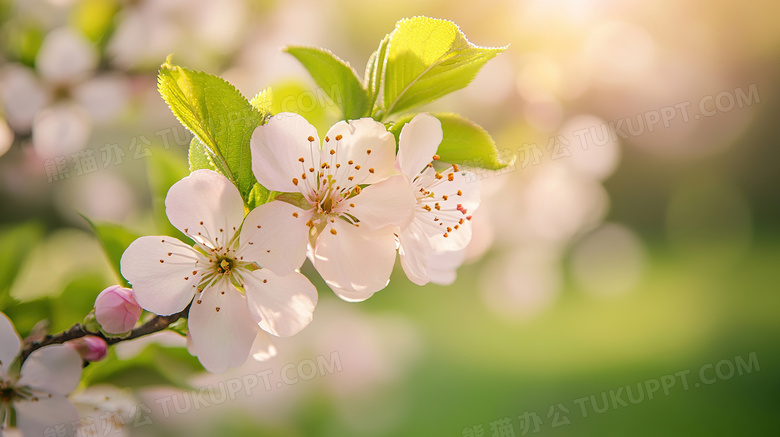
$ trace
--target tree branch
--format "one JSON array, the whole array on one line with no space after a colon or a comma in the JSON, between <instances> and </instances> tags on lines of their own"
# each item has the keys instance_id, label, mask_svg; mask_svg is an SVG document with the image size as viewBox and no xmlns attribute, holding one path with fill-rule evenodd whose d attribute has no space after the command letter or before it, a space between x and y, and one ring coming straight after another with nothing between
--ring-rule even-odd
<instances>
[{"instance_id":1,"label":"tree branch","mask_svg":"<svg viewBox=\"0 0 780 437\"><path fill-rule=\"evenodd\" d=\"M140 326L132 330L128 336L124 337L107 337L101 332L91 332L82 324L76 324L64 332L54 335L47 335L43 340L30 343L25 346L22 351L20 360L22 364L28 358L30 354L36 350L46 346L62 343L89 335L100 337L105 340L108 345L112 345L124 341L135 339L150 334L161 331L165 329L180 318L186 315L189 310L189 306L180 312L166 316L157 316Z\"/></svg>"}]
</instances>

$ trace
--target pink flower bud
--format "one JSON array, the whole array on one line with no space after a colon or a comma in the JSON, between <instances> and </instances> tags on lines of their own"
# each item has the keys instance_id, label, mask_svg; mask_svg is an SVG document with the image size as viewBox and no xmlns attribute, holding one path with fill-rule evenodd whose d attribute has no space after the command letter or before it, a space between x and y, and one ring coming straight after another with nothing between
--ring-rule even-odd
<instances>
[{"instance_id":1,"label":"pink flower bud","mask_svg":"<svg viewBox=\"0 0 780 437\"><path fill-rule=\"evenodd\" d=\"M95 302L95 316L97 321L106 332L112 334L119 334L127 332L133 329L140 317L143 309L138 305L134 297L132 290L115 285L107 288L100 293Z\"/></svg>"},{"instance_id":2,"label":"pink flower bud","mask_svg":"<svg viewBox=\"0 0 780 437\"><path fill-rule=\"evenodd\" d=\"M93 362L102 360L107 355L107 343L100 337L88 335L65 343L73 347L79 353L83 360Z\"/></svg>"}]
</instances>

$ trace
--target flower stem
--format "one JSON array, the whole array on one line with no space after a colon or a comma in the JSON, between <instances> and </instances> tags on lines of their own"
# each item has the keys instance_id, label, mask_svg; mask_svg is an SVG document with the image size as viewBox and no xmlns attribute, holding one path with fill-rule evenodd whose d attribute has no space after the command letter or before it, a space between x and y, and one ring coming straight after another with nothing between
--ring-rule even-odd
<instances>
[{"instance_id":1,"label":"flower stem","mask_svg":"<svg viewBox=\"0 0 780 437\"><path fill-rule=\"evenodd\" d=\"M40 341L33 342L25 346L20 356L20 364L24 362L32 352L43 347L56 344L61 344L67 341L90 335L96 336L104 339L109 346L120 342L134 339L157 332L162 331L183 316L186 316L189 310L189 306L180 312L165 316L156 316L142 325L134 329L125 337L108 337L100 332L91 332L82 324L76 324L67 330L55 335L48 335Z\"/></svg>"}]
</instances>

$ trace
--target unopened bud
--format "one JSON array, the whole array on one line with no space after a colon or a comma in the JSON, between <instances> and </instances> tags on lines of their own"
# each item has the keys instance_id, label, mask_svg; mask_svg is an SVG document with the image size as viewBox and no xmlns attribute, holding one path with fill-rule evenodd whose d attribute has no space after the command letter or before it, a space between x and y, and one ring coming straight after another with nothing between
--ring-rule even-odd
<instances>
[{"instance_id":1,"label":"unopened bud","mask_svg":"<svg viewBox=\"0 0 780 437\"><path fill-rule=\"evenodd\" d=\"M134 297L132 290L115 285L107 288L100 293L95 302L95 316L97 321L101 326L105 332L112 334L120 334L132 330L140 318L143 309L138 305Z\"/></svg>"},{"instance_id":2,"label":"unopened bud","mask_svg":"<svg viewBox=\"0 0 780 437\"><path fill-rule=\"evenodd\" d=\"M69 341L65 343L75 348L83 360L91 362L99 361L106 357L107 351L107 343L100 337L89 335Z\"/></svg>"}]
</instances>

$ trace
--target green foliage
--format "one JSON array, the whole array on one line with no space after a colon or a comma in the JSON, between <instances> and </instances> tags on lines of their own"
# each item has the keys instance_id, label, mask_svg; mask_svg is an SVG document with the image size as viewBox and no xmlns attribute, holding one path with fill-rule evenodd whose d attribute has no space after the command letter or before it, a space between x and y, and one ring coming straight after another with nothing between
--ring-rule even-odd
<instances>
[{"instance_id":1,"label":"green foliage","mask_svg":"<svg viewBox=\"0 0 780 437\"><path fill-rule=\"evenodd\" d=\"M432 114L441 121L443 137L437 152L443 162L445 162L495 170L503 168L512 163L503 160L490 134L483 128L474 122L456 114L448 113ZM414 116L405 116L393 125L390 129L398 141L403 126L411 120Z\"/></svg>"},{"instance_id":2,"label":"green foliage","mask_svg":"<svg viewBox=\"0 0 780 437\"><path fill-rule=\"evenodd\" d=\"M271 109L273 100L273 96L272 89L269 87L259 92L250 100L250 104L259 112L261 113L264 118L272 114Z\"/></svg>"},{"instance_id":3,"label":"green foliage","mask_svg":"<svg viewBox=\"0 0 780 437\"><path fill-rule=\"evenodd\" d=\"M202 367L195 357L191 356L185 348L171 348L152 343L145 347L138 355L129 360L117 358L115 350L111 348L107 358L84 369L82 380L87 386L108 383L126 387L144 387L165 385L185 389L191 388L186 380L198 372L202 372Z\"/></svg>"},{"instance_id":4,"label":"green foliage","mask_svg":"<svg viewBox=\"0 0 780 437\"><path fill-rule=\"evenodd\" d=\"M468 41L457 25L450 21L425 17L415 17L399 21L393 31L384 37L367 63L362 86L359 79L351 66L325 49L301 47L289 47L285 50L300 61L318 84L342 110L343 119L354 119L370 115L380 121L391 115L404 112L434 100L468 85L485 63L503 51L505 47L494 48L477 46ZM377 105L378 97L384 89L382 105Z\"/></svg>"},{"instance_id":5,"label":"green foliage","mask_svg":"<svg viewBox=\"0 0 780 437\"><path fill-rule=\"evenodd\" d=\"M344 119L357 119L368 115L370 111L369 99L354 69L347 63L325 49L306 47L288 47L284 50L295 57L309 72L319 87L323 89L328 96L341 110Z\"/></svg>"},{"instance_id":6,"label":"green foliage","mask_svg":"<svg viewBox=\"0 0 780 437\"><path fill-rule=\"evenodd\" d=\"M170 223L167 217L165 209L165 200L167 193L171 186L189 174L188 167L185 161L180 158L178 154L173 151L161 151L156 153L147 160L147 173L150 187L153 199L154 217L158 232L162 235L168 235L179 239L183 241L187 241L187 237L172 225Z\"/></svg>"},{"instance_id":7,"label":"green foliage","mask_svg":"<svg viewBox=\"0 0 780 437\"><path fill-rule=\"evenodd\" d=\"M106 33L110 30L116 14L119 9L119 3L113 0L83 0L76 3L73 7L70 18L71 23L74 28L78 29L88 38L94 42L98 42L105 37Z\"/></svg>"},{"instance_id":8,"label":"green foliage","mask_svg":"<svg viewBox=\"0 0 780 437\"><path fill-rule=\"evenodd\" d=\"M94 232L100 244L108 258L111 266L117 278L127 287L127 283L121 274L120 261L123 253L132 242L140 236L118 224L104 223L95 223L88 218L82 215Z\"/></svg>"},{"instance_id":9,"label":"green foliage","mask_svg":"<svg viewBox=\"0 0 780 437\"><path fill-rule=\"evenodd\" d=\"M94 303L96 298L101 291L111 284L107 284L105 276L93 272L81 274L69 281L60 295L48 299L50 306L50 310L47 318L50 324L51 332L55 333L63 331L71 327L74 323L82 321L85 315L89 313L94 307Z\"/></svg>"},{"instance_id":10,"label":"green foliage","mask_svg":"<svg viewBox=\"0 0 780 437\"><path fill-rule=\"evenodd\" d=\"M455 23L445 20L422 17L400 20L389 37L384 75L384 100L383 104L385 115L403 112L436 99L468 85L482 66L488 61L505 49L480 47L469 42Z\"/></svg>"},{"instance_id":11,"label":"green foliage","mask_svg":"<svg viewBox=\"0 0 780 437\"><path fill-rule=\"evenodd\" d=\"M274 191L270 191L260 184L256 183L251 192L247 203L249 208L252 209L256 207L269 202L273 200L278 193Z\"/></svg>"},{"instance_id":12,"label":"green foliage","mask_svg":"<svg viewBox=\"0 0 780 437\"><path fill-rule=\"evenodd\" d=\"M2 309L11 302L10 290L13 282L32 249L41 238L43 233L42 227L37 223L27 223L0 230L0 245L3 249L0 253L0 309Z\"/></svg>"},{"instance_id":13,"label":"green foliage","mask_svg":"<svg viewBox=\"0 0 780 437\"><path fill-rule=\"evenodd\" d=\"M195 136L191 140L188 155L189 168L190 172L193 172L200 169L206 169L219 172L225 176L227 172L221 165L221 163L216 155Z\"/></svg>"},{"instance_id":14,"label":"green foliage","mask_svg":"<svg viewBox=\"0 0 780 437\"><path fill-rule=\"evenodd\" d=\"M171 64L170 58L160 68L158 79L158 88L161 95L181 123L197 137L210 154L215 165L229 180L235 184L246 203L256 182L252 172L250 142L254 129L264 121L264 116L232 85L219 77L202 72L191 70ZM202 162L196 158L195 163ZM192 156L197 154L190 153L192 162Z\"/></svg>"},{"instance_id":15,"label":"green foliage","mask_svg":"<svg viewBox=\"0 0 780 437\"><path fill-rule=\"evenodd\" d=\"M283 112L291 112L296 113L302 116L311 124L317 128L320 138L324 136L326 131L331 114L338 114L338 109L322 90L318 91L309 89L305 84L297 80L284 80L273 84L273 90L271 104L271 114L277 114Z\"/></svg>"},{"instance_id":16,"label":"green foliage","mask_svg":"<svg viewBox=\"0 0 780 437\"><path fill-rule=\"evenodd\" d=\"M369 58L366 68L364 80L368 97L369 105L373 113L373 109L381 90L381 85L383 80L384 68L389 38L387 34L382 40L377 50Z\"/></svg>"},{"instance_id":17,"label":"green foliage","mask_svg":"<svg viewBox=\"0 0 780 437\"><path fill-rule=\"evenodd\" d=\"M209 169L224 174L226 173L216 165L220 162L214 160L214 156L209 152L208 148L194 136L190 144L189 155L189 168L191 172L200 169ZM270 191L256 181L245 201L246 205L250 210L272 200L276 192ZM270 101L268 103L270 107Z\"/></svg>"}]
</instances>

